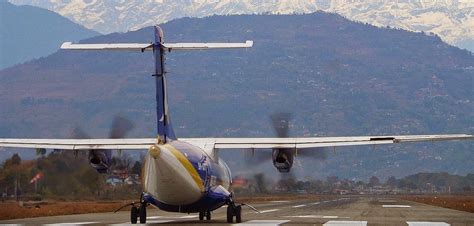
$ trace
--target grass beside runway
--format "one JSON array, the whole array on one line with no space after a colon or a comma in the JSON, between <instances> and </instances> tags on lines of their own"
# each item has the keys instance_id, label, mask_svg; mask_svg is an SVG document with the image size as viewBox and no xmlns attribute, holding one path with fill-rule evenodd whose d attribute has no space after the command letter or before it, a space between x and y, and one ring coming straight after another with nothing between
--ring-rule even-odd
<instances>
[{"instance_id":1,"label":"grass beside runway","mask_svg":"<svg viewBox=\"0 0 474 226\"><path fill-rule=\"evenodd\" d=\"M447 208L463 211L474 213L474 194L470 195L419 195L405 196L401 196L402 199L410 201L413 201L426 204L431 205Z\"/></svg>"}]
</instances>

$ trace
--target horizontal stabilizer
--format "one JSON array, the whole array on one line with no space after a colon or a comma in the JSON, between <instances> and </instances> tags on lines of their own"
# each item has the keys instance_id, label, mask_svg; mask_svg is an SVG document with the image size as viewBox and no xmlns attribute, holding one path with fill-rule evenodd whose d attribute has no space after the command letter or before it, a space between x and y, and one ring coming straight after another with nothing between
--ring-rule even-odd
<instances>
[{"instance_id":1,"label":"horizontal stabilizer","mask_svg":"<svg viewBox=\"0 0 474 226\"><path fill-rule=\"evenodd\" d=\"M76 50L136 50L138 51L153 50L153 43L117 43L95 44L74 44L71 42L65 42L61 45L61 49ZM170 50L196 50L211 49L234 48L249 48L253 46L253 41L247 41L244 43L162 43L163 48Z\"/></svg>"},{"instance_id":2,"label":"horizontal stabilizer","mask_svg":"<svg viewBox=\"0 0 474 226\"><path fill-rule=\"evenodd\" d=\"M193 50L210 49L231 48L251 48L253 45L253 41L248 40L244 43L164 43L162 44L165 48L173 50Z\"/></svg>"},{"instance_id":3,"label":"horizontal stabilizer","mask_svg":"<svg viewBox=\"0 0 474 226\"><path fill-rule=\"evenodd\" d=\"M61 45L61 49L76 50L139 50L137 51L152 50L153 48L153 44L151 43L122 43L100 44L74 44L70 42L65 42Z\"/></svg>"}]
</instances>

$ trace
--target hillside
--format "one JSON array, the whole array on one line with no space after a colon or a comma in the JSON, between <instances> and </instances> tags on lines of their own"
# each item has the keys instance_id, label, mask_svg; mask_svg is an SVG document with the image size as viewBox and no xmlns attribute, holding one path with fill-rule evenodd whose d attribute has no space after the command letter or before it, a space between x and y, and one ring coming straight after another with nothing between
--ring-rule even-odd
<instances>
[{"instance_id":1,"label":"hillside","mask_svg":"<svg viewBox=\"0 0 474 226\"><path fill-rule=\"evenodd\" d=\"M185 137L213 136L218 137L239 137L274 136L268 115L275 112L292 112L291 136L324 136L452 133L474 133L474 111L473 96L474 55L442 42L439 37L393 29L383 29L360 23L354 23L334 14L315 13L306 15L215 16L199 19L185 18L162 24L168 42L193 41L234 41L255 40L254 48L247 50L227 50L184 52L172 52L168 57L169 86L172 120L178 136ZM79 125L93 136L106 137L113 115L121 113L137 123L130 137L154 137L154 89L152 77L152 57L150 53L86 52L60 51L47 57L0 71L0 107L0 137L68 137L73 128ZM326 160L316 162L305 160L296 163L298 175L316 177L335 175L345 178L367 178L373 175L383 178L393 175L399 177L423 171L443 171L460 174L471 172L474 160L472 142L447 142L355 148L341 148L336 152L329 152ZM122 34L117 33L88 39L82 42L149 42L153 39L151 27ZM246 173L238 157L229 164L240 173ZM269 162L258 169L275 171ZM311 170L303 173L301 166Z\"/></svg>"},{"instance_id":2,"label":"hillside","mask_svg":"<svg viewBox=\"0 0 474 226\"><path fill-rule=\"evenodd\" d=\"M36 58L46 56L57 51L61 43L65 40L79 40L100 34L74 23L58 14L51 11L31 6L18 6L11 4L6 1L0 1L0 24L1 28L0 37L0 69L1 69Z\"/></svg>"}]
</instances>

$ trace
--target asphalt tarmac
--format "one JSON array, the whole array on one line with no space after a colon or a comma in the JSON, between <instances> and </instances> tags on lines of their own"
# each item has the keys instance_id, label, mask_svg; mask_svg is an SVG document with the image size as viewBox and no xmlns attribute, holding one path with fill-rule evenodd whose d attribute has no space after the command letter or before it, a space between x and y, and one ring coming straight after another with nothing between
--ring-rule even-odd
<instances>
[{"instance_id":1,"label":"asphalt tarmac","mask_svg":"<svg viewBox=\"0 0 474 226\"><path fill-rule=\"evenodd\" d=\"M340 225L412 225L416 226L427 225L474 225L474 213L459 211L413 202L388 198L346 197L342 197L330 200L285 200L257 203L253 205L262 213L256 213L251 209L244 207L242 215L243 222L239 225L290 225L294 224L311 225L325 225L329 226ZM0 224L60 224L64 225L71 224L129 224L130 215L128 211L122 211L117 213L100 213L19 219L0 221ZM212 213L212 221L198 221L198 214L184 214L164 212L149 206L148 210L147 223L152 224L189 225L226 224L226 208L220 208Z\"/></svg>"}]
</instances>

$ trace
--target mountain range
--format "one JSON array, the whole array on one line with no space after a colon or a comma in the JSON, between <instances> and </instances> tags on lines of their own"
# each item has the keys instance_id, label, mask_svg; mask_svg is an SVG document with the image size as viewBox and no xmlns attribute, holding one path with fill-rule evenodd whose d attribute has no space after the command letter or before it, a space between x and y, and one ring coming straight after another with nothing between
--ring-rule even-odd
<instances>
[{"instance_id":1,"label":"mountain range","mask_svg":"<svg viewBox=\"0 0 474 226\"><path fill-rule=\"evenodd\" d=\"M176 19L162 25L166 42L201 42L219 41L240 42L254 39L254 47L250 49L183 52L171 52L167 57L171 117L178 137L264 137L275 136L269 116L276 112L292 112L290 136L343 136L405 134L474 133L474 103L473 94L474 56L469 52L446 44L437 36L397 29L379 28L368 24L352 22L336 14L319 12L305 15L242 15ZM129 137L153 137L155 133L153 61L151 53L129 52L82 52L61 50L51 55L0 71L0 137L68 138L75 127L80 127L92 137L107 137L113 115L121 114L136 123ZM374 175L383 178L390 176L399 177L419 172L442 171L458 174L472 173L474 159L472 142L443 142L367 147L339 148L334 152L329 150L324 161L297 157L295 173L301 176L323 178L332 174L344 178L367 178ZM152 27L147 27L136 31L99 36L80 41L83 43L150 42L154 39ZM252 173L266 169L277 175L270 162L252 169L242 163L241 151L220 154L229 159L230 167L237 173Z\"/></svg>"},{"instance_id":2,"label":"mountain range","mask_svg":"<svg viewBox=\"0 0 474 226\"><path fill-rule=\"evenodd\" d=\"M282 0L270 1L244 0L149 0L145 1L139 0L102 1L90 0L70 0L66 1L50 0L9 0L16 4L27 4L49 9L91 29L104 33L133 30L183 17L202 17L214 15L249 14L260 14L264 13L279 14L309 13L321 10L327 12L337 13L351 20L363 22L382 27L389 26L414 31L422 31L436 34L448 43L474 51L474 0L445 0L441 1L421 0L374 1L360 0L298 0L286 1Z\"/></svg>"},{"instance_id":3,"label":"mountain range","mask_svg":"<svg viewBox=\"0 0 474 226\"><path fill-rule=\"evenodd\" d=\"M70 40L74 41L98 35L99 33L74 23L68 19L58 14L48 10L31 6L17 6L5 1L0 1L0 24L1 28L0 35L0 69L4 68L36 58L46 56L52 53L56 52L61 43L65 40Z\"/></svg>"}]
</instances>

